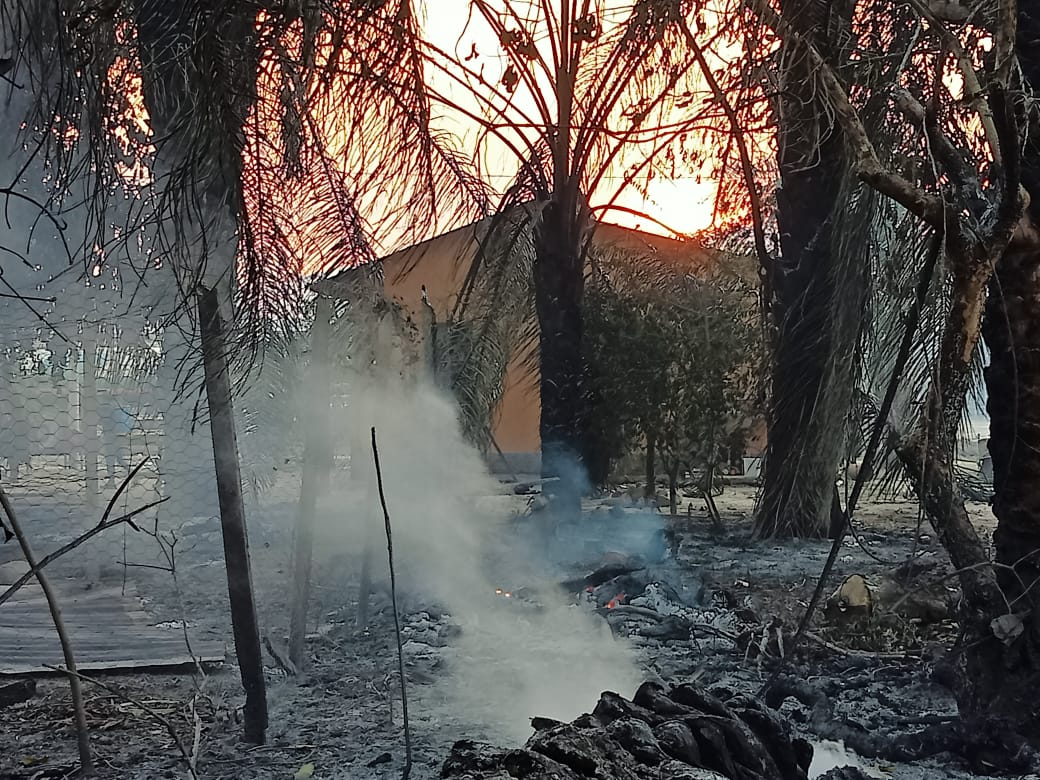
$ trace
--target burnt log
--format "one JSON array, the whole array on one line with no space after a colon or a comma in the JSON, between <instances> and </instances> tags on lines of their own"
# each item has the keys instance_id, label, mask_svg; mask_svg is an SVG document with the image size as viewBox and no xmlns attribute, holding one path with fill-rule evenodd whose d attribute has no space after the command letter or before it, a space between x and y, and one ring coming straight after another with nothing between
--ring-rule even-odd
<instances>
[{"instance_id":1,"label":"burnt log","mask_svg":"<svg viewBox=\"0 0 1040 780\"><path fill-rule=\"evenodd\" d=\"M36 693L36 682L30 679L16 682L0 686L0 709L15 705L32 699Z\"/></svg>"},{"instance_id":2,"label":"burnt log","mask_svg":"<svg viewBox=\"0 0 1040 780\"><path fill-rule=\"evenodd\" d=\"M441 777L459 780L503 780L508 777L524 780L570 780L574 778L600 777L621 780L650 780L664 777L694 780L805 780L813 752L807 742L794 738L787 724L769 713L765 706L746 696L731 696L734 707L690 683L669 690L656 683L643 683L631 701L611 692L604 693L592 712L565 724L544 717L531 720L537 731L521 750L503 751L469 741L456 742L441 771ZM740 715L743 711L752 714L746 722Z\"/></svg>"},{"instance_id":3,"label":"burnt log","mask_svg":"<svg viewBox=\"0 0 1040 780\"><path fill-rule=\"evenodd\" d=\"M860 768L847 766L833 769L820 776L818 780L869 780L869 777Z\"/></svg>"}]
</instances>

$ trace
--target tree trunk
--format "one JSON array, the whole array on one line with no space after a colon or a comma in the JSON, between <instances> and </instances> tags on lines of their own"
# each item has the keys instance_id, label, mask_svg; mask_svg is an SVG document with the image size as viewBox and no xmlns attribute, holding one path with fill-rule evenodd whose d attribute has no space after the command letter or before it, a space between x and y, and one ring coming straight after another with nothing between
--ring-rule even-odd
<instances>
[{"instance_id":1,"label":"tree trunk","mask_svg":"<svg viewBox=\"0 0 1040 780\"><path fill-rule=\"evenodd\" d=\"M656 436L653 432L646 435L646 485L644 493L644 497L648 499L656 499Z\"/></svg>"},{"instance_id":2,"label":"tree trunk","mask_svg":"<svg viewBox=\"0 0 1040 780\"><path fill-rule=\"evenodd\" d=\"M327 482L331 456L327 432L330 412L329 340L330 334L331 304L327 298L322 297L317 300L310 352L308 402L304 414L305 441L299 503L293 549L293 588L290 624L289 657L298 670L303 671L313 549L313 528L318 499Z\"/></svg>"},{"instance_id":3,"label":"tree trunk","mask_svg":"<svg viewBox=\"0 0 1040 780\"><path fill-rule=\"evenodd\" d=\"M567 217L562 206L553 201L545 206L535 232L535 252L534 275L536 309L539 325L541 415L540 420L542 475L546 478L558 478L556 482L547 483L558 511L573 515L580 511L580 500L588 485L586 464L590 454L587 450L589 413L582 342L582 303L584 276L574 220Z\"/></svg>"},{"instance_id":4,"label":"tree trunk","mask_svg":"<svg viewBox=\"0 0 1040 780\"><path fill-rule=\"evenodd\" d=\"M768 282L773 328L773 358L767 452L764 461L763 488L756 519L756 536L822 537L827 532L834 481L839 463L849 389L841 385L842 367L832 364L836 360L852 364L852 349L834 350L831 306L838 292L832 253L832 215L840 195L846 164L843 135L820 112L809 64L791 43L784 75L784 98L778 106L780 188L777 192L777 217L782 255L769 274ZM850 24L851 14L847 3L826 4L810 0L783 0L783 15L832 62L838 58L835 43Z\"/></svg>"},{"instance_id":5,"label":"tree trunk","mask_svg":"<svg viewBox=\"0 0 1040 780\"><path fill-rule=\"evenodd\" d=\"M997 717L1035 744L1040 740L1040 703L1034 690L1040 679L1040 461L1040 245L1036 240L1040 214L1040 135L1035 128L1022 153L1022 182L1032 197L1025 228L997 264L986 303L983 336L991 357L985 374L990 422L989 450L993 466L994 494L993 512L997 520L994 542L997 582L1008 606L998 605L997 615L1010 612L1009 625L1022 633L1005 647L988 630L971 650L973 665L985 672L969 681L968 703L977 713ZM1018 56L1025 78L1035 90L1040 84L1040 1L1019 1Z\"/></svg>"},{"instance_id":6,"label":"tree trunk","mask_svg":"<svg viewBox=\"0 0 1040 780\"><path fill-rule=\"evenodd\" d=\"M668 470L669 490L669 498L670 514L677 517L678 511L678 482L679 464L676 462L669 466Z\"/></svg>"},{"instance_id":7,"label":"tree trunk","mask_svg":"<svg viewBox=\"0 0 1040 780\"><path fill-rule=\"evenodd\" d=\"M228 369L224 329L216 290L205 290L199 297L198 307L203 347L205 382L210 422L234 641L246 700L244 708L244 736L247 742L263 745L268 721L265 682L258 624L253 593L232 400L231 383Z\"/></svg>"}]
</instances>

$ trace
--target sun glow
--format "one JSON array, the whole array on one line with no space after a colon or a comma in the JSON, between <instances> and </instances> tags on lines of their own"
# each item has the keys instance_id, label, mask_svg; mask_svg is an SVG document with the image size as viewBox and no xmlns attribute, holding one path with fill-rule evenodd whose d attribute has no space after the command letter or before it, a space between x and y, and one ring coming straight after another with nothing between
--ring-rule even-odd
<instances>
[{"instance_id":1,"label":"sun glow","mask_svg":"<svg viewBox=\"0 0 1040 780\"><path fill-rule=\"evenodd\" d=\"M645 164L647 157L654 156L650 145L635 145L613 161L588 197L593 212L599 220L664 235L691 235L717 225L726 215L717 214L715 208L719 185L710 164L717 155L706 149L688 155L674 149L667 156L670 160L667 172ZM461 61L473 60L489 89L499 89L512 78L509 74L511 65L491 27L474 18L470 0L438 0L436 13L428 13L423 25L425 36L437 50L457 55ZM467 147L478 149L480 166L499 191L504 191L520 168L516 153L492 133L483 132L476 121L442 106L438 123L465 139ZM430 68L427 75L432 87L460 104L469 113L481 115L482 105L459 82L458 75ZM534 96L517 88L510 96L517 115L537 116ZM601 10L606 28L631 10L631 2L606 3ZM663 116L664 123L679 119L690 110L688 106L675 106ZM535 45L544 56L549 55L548 42L535 36ZM542 79L542 99L552 101L552 86ZM532 127L528 134L529 138L545 129ZM632 173L633 167L642 167L636 175Z\"/></svg>"}]
</instances>

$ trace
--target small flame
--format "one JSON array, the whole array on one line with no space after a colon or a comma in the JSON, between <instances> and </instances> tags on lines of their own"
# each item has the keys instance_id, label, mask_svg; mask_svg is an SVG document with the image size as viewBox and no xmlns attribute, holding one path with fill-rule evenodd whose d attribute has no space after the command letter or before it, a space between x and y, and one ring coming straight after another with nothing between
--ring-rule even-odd
<instances>
[{"instance_id":1,"label":"small flame","mask_svg":"<svg viewBox=\"0 0 1040 780\"><path fill-rule=\"evenodd\" d=\"M513 594L509 591L504 590L500 588L496 588L495 591L496 595L502 596L506 598L512 598Z\"/></svg>"},{"instance_id":2,"label":"small flame","mask_svg":"<svg viewBox=\"0 0 1040 780\"><path fill-rule=\"evenodd\" d=\"M626 598L626 594L623 592L621 592L607 603L607 609L613 609L622 604L624 599Z\"/></svg>"}]
</instances>

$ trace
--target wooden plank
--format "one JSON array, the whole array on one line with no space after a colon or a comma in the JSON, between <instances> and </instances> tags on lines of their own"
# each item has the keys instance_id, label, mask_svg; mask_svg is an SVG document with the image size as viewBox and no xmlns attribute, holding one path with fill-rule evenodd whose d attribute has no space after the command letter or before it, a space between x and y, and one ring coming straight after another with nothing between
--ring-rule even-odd
<instances>
[{"instance_id":1,"label":"wooden plank","mask_svg":"<svg viewBox=\"0 0 1040 780\"><path fill-rule=\"evenodd\" d=\"M135 587L110 586L85 590L76 581L61 581L58 586L63 615L70 632L79 667L84 671L178 667L194 664L196 659L205 663L223 662L226 652L225 642L195 637L190 628L188 640L195 658L188 654L182 630L155 628L164 618L147 613ZM53 673L42 664L62 665L63 658L46 603L36 583L26 586L10 601L0 607L0 675L37 674Z\"/></svg>"},{"instance_id":2,"label":"wooden plank","mask_svg":"<svg viewBox=\"0 0 1040 780\"><path fill-rule=\"evenodd\" d=\"M106 656L131 656L143 653L147 654L154 648L162 648L162 653L179 652L187 652L183 639L149 636L147 642L126 643L116 648L100 634L92 636L81 636L74 649L85 652L96 652L100 649L105 651ZM21 644L8 646L4 651L10 656L34 652L38 650L58 647L58 643L47 636L33 636ZM214 640L201 640L191 643L192 649L196 644L212 647L219 643Z\"/></svg>"},{"instance_id":3,"label":"wooden plank","mask_svg":"<svg viewBox=\"0 0 1040 780\"><path fill-rule=\"evenodd\" d=\"M89 658L84 651L77 654L81 657L76 663L137 664L150 659L157 665L161 665L165 659L190 657L188 651L181 645L176 647L163 648L159 647L139 648L137 652L127 652L109 655L99 655L91 654ZM0 667L5 669L9 665L28 665L45 672L45 664L58 665L63 663L60 647L46 647L44 648L33 648L32 652L17 653L4 659ZM224 657L224 645L211 644L197 650L192 649L197 655L209 658ZM110 648L93 648L93 650L106 650Z\"/></svg>"},{"instance_id":4,"label":"wooden plank","mask_svg":"<svg viewBox=\"0 0 1040 780\"><path fill-rule=\"evenodd\" d=\"M63 608L76 605L83 605L99 603L121 603L130 600L141 601L135 590L129 589L124 594L118 586L102 588L81 589L71 590L58 585L57 590L61 596ZM46 608L44 595L37 584L26 584L0 608L0 615L5 610L19 604L36 605L41 605ZM0 589L6 589L9 585L0 584Z\"/></svg>"},{"instance_id":5,"label":"wooden plank","mask_svg":"<svg viewBox=\"0 0 1040 780\"><path fill-rule=\"evenodd\" d=\"M165 621L149 618L143 610L121 610L116 606L87 610L67 610L62 607L62 615L66 618L66 622L74 623L78 622L88 624L96 620L118 618L119 622L126 625L139 625L138 621L142 621L146 625ZM49 616L49 612L45 609L31 610L24 609L16 611L0 611L0 628L7 626L16 626L30 624L36 625L43 624Z\"/></svg>"},{"instance_id":6,"label":"wooden plank","mask_svg":"<svg viewBox=\"0 0 1040 780\"><path fill-rule=\"evenodd\" d=\"M84 673L107 671L137 670L151 668L177 668L194 666L196 661L206 664L222 663L225 659L224 652L199 653L195 660L186 654L137 658L130 660L77 660L77 668ZM53 670L41 667L38 662L12 663L0 661L0 676L18 676L42 674L54 674ZM60 660L52 665L60 665Z\"/></svg>"}]
</instances>

